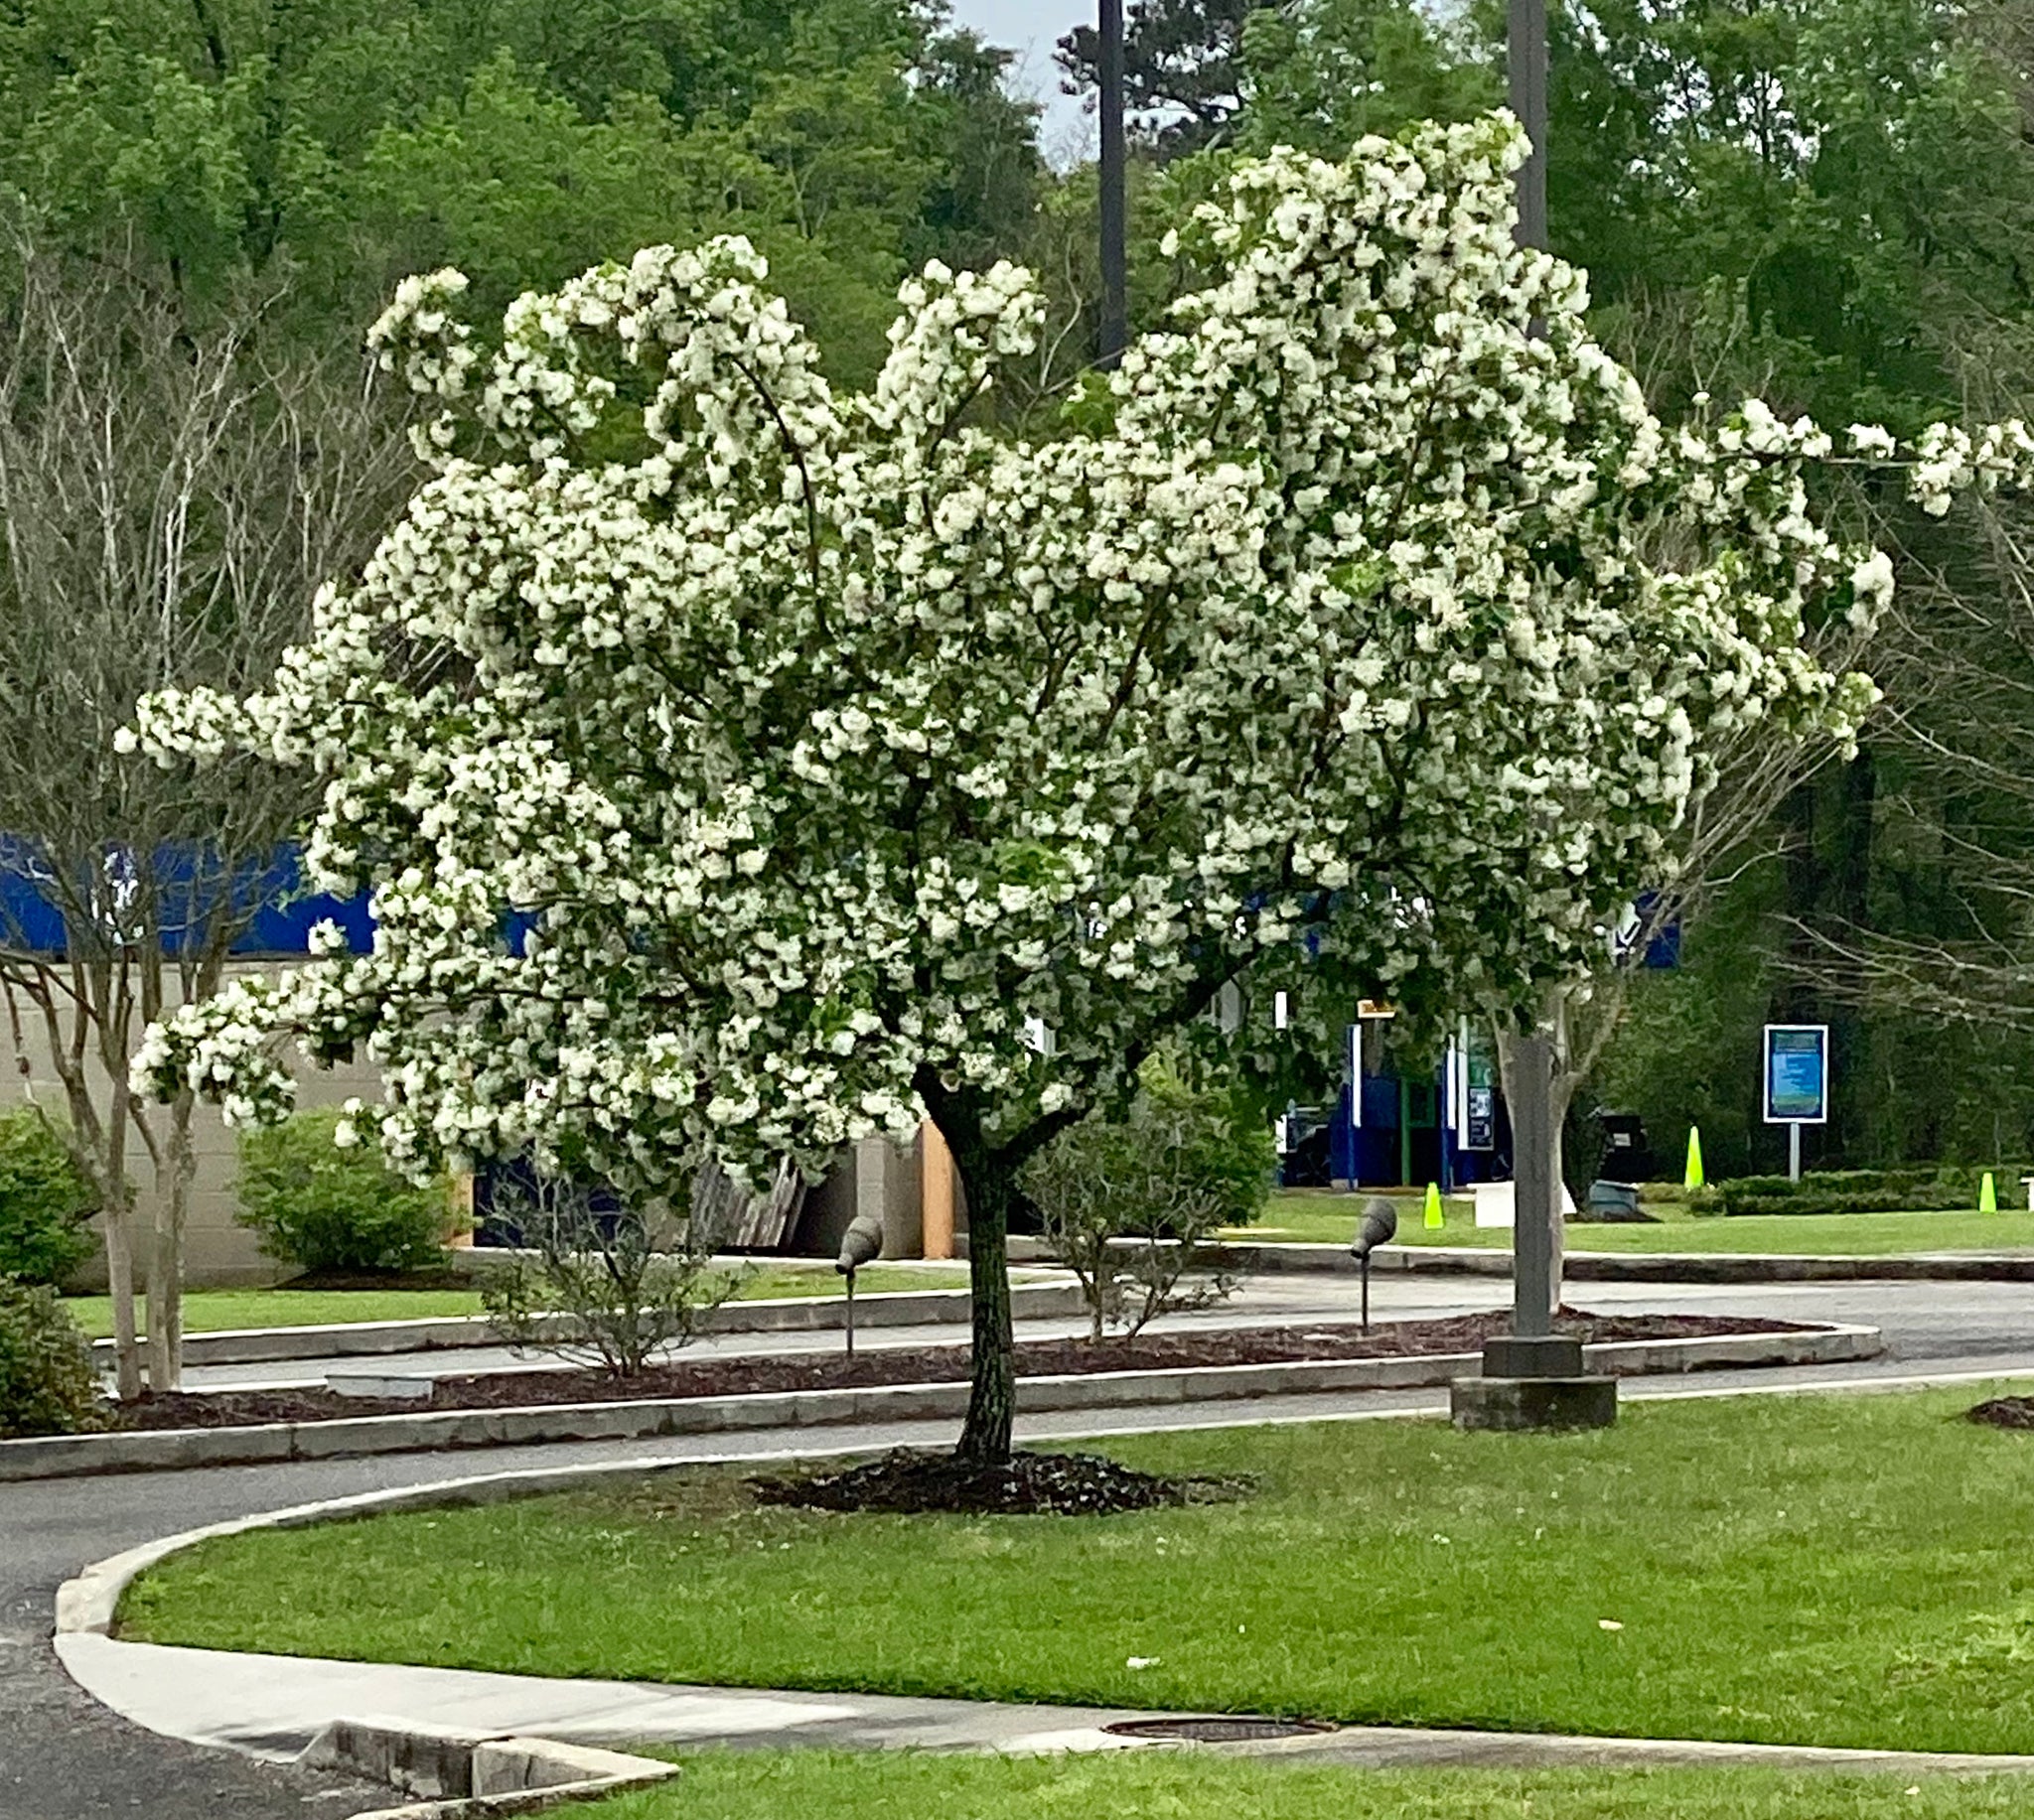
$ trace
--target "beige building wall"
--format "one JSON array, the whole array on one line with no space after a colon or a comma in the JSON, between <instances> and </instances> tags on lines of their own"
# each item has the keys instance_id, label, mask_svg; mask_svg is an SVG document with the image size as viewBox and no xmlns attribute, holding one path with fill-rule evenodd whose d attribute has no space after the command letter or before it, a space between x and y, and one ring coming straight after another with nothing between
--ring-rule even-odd
<instances>
[{"instance_id":1,"label":"beige building wall","mask_svg":"<svg viewBox=\"0 0 2034 1820\"><path fill-rule=\"evenodd\" d=\"M194 1113L193 1132L197 1169L186 1234L186 1283L194 1287L271 1283L289 1272L260 1253L254 1234L235 1223L235 1136L225 1128L216 1107L201 1104ZM9 1053L5 1084L0 1086L0 1104L12 1105L32 1098L61 1117L66 1102L52 1065L46 1027L32 1007L21 1006L19 1048L10 1021L0 1039ZM298 1104L308 1107L334 1106L350 1097L377 1098L381 1089L376 1071L363 1063L332 1069L298 1066ZM131 1143L130 1177L145 1197L151 1188L151 1171L146 1152ZM103 1282L103 1262L95 1262L85 1274ZM104 1093L108 1082L94 1070L95 1097ZM259 974L273 970L266 965L251 965L236 971Z\"/></svg>"},{"instance_id":2,"label":"beige building wall","mask_svg":"<svg viewBox=\"0 0 2034 1820\"><path fill-rule=\"evenodd\" d=\"M848 1222L860 1211L878 1211L885 1227L884 1258L922 1256L921 1160L917 1146L899 1147L882 1138L870 1138L848 1148L825 1182L809 1193L788 1249L800 1254L832 1255ZM201 1104L194 1113L193 1133L197 1170L186 1233L186 1284L191 1287L269 1284L283 1279L289 1270L261 1254L254 1234L236 1222L236 1141L214 1106ZM61 1117L65 1100L52 1065L45 1025L24 1005L19 1050L10 1028L0 1038L10 1054L0 1105L33 1098ZM328 1107L356 1096L372 1101L381 1094L378 1073L363 1063L322 1070L297 1062L299 1106ZM128 1172L145 1200L151 1186L148 1156L137 1148ZM84 1281L103 1284L103 1259L86 1266ZM240 974L271 972L271 965L250 965L233 970ZM102 1094L107 1083L95 1072L95 1088ZM964 1231L964 1206L956 1206L956 1218Z\"/></svg>"}]
</instances>

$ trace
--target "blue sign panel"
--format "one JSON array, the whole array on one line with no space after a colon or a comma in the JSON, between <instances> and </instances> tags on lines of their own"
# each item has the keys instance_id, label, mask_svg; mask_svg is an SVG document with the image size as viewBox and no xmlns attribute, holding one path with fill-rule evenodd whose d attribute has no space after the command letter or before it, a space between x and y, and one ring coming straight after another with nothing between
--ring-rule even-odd
<instances>
[{"instance_id":1,"label":"blue sign panel","mask_svg":"<svg viewBox=\"0 0 2034 1820\"><path fill-rule=\"evenodd\" d=\"M1773 1026L1765 1027L1764 1117L1768 1124L1818 1124L1826 1122L1828 1109L1828 1050L1826 1026Z\"/></svg>"},{"instance_id":2,"label":"blue sign panel","mask_svg":"<svg viewBox=\"0 0 2034 1820\"><path fill-rule=\"evenodd\" d=\"M344 900L307 893L295 846L283 846L266 865L244 865L234 872L202 846L165 847L151 857L145 910L166 955L200 952L213 940L219 919L236 930L229 948L235 956L300 956L307 951L310 927L329 918L339 923L354 954L371 952L373 929L365 894ZM76 879L59 879L37 843L0 834L0 938L20 950L55 959L68 954L72 933L67 916L83 914L96 905L99 941L115 948L145 937L145 924L126 913L145 899L133 851L113 842L86 862Z\"/></svg>"}]
</instances>

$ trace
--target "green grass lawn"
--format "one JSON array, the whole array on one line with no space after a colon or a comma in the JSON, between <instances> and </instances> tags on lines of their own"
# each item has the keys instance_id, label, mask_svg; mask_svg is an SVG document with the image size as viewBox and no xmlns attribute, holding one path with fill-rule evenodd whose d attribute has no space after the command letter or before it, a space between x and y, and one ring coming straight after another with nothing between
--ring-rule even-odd
<instances>
[{"instance_id":1,"label":"green grass lawn","mask_svg":"<svg viewBox=\"0 0 2034 1820\"><path fill-rule=\"evenodd\" d=\"M1829 1255L1889 1255L1934 1251L2005 1250L2034 1247L2034 1213L2021 1208L1987 1215L1970 1210L1786 1216L1692 1217L1671 1206L1648 1209L1661 1215L1662 1224L1602 1225L1569 1223L1566 1240L1570 1250L1612 1252L1677 1252ZM1366 1195L1294 1190L1274 1196L1257 1226L1234 1229L1227 1236L1275 1242L1349 1242L1355 1231ZM1472 1202L1450 1197L1443 1205L1447 1224L1439 1231L1424 1228L1419 1197L1395 1200L1400 1223L1395 1243L1508 1249L1510 1230L1474 1226Z\"/></svg>"},{"instance_id":2,"label":"green grass lawn","mask_svg":"<svg viewBox=\"0 0 2034 1820\"><path fill-rule=\"evenodd\" d=\"M588 1820L777 1820L799 1813L835 1820L2009 1820L2034 1813L2034 1787L2014 1776L1868 1776L1739 1770L1384 1771L1288 1765L1206 1753L1142 1750L1044 1758L886 1752L717 1750L683 1753L681 1776L660 1787L570 1810Z\"/></svg>"},{"instance_id":3,"label":"green grass lawn","mask_svg":"<svg viewBox=\"0 0 2034 1820\"><path fill-rule=\"evenodd\" d=\"M192 1290L185 1297L185 1326L188 1333L471 1316L483 1312L477 1291L459 1289L310 1290L274 1289ZM844 1296L844 1282L828 1263L807 1266L775 1264L760 1268L744 1279L736 1293L739 1300ZM869 1267L858 1273L858 1294L966 1286L965 1265L945 1267ZM67 1297L66 1305L91 1337L111 1334L111 1299L103 1296Z\"/></svg>"},{"instance_id":4,"label":"green grass lawn","mask_svg":"<svg viewBox=\"0 0 2034 1820\"><path fill-rule=\"evenodd\" d=\"M1963 1423L1974 1390L1870 1397L1769 1397L1631 1406L1615 1430L1554 1438L1464 1435L1433 1421L1254 1428L1110 1441L1109 1451L1145 1468L1257 1475L1252 1499L1098 1520L847 1517L755 1507L734 1472L708 1469L495 1508L394 1514L321 1529L255 1532L203 1545L138 1581L122 1609L123 1633L156 1641L562 1675L1297 1714L1350 1721L1982 1751L2034 1751L2034 1439Z\"/></svg>"}]
</instances>

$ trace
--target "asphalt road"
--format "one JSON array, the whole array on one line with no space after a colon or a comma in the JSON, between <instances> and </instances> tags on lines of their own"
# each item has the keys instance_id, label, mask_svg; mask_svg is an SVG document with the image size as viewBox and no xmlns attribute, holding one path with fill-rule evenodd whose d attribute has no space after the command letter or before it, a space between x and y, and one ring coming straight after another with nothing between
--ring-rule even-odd
<instances>
[{"instance_id":1,"label":"asphalt road","mask_svg":"<svg viewBox=\"0 0 2034 1820\"><path fill-rule=\"evenodd\" d=\"M0 1820L91 1820L132 1811L159 1820L259 1820L350 1815L386 1802L385 1792L336 1786L332 1778L193 1750L135 1731L85 1698L63 1674L48 1643L56 1587L84 1564L161 1535L243 1514L352 1492L525 1468L646 1459L758 1459L802 1452L946 1443L953 1425L914 1423L807 1433L800 1451L768 1436L685 1437L659 1442L574 1444L0 1485ZM1899 1382L1912 1377L2034 1375L2034 1289L2022 1284L1854 1284L1764 1286L1582 1285L1572 1300L1588 1308L1745 1314L1877 1325L1887 1333L1888 1355L1868 1363L1626 1383L1628 1398ZM1414 1391L1285 1398L1240 1405L1163 1407L1049 1416L1019 1423L1021 1439L1072 1438L1154 1429L1333 1418L1445 1407L1445 1393ZM1346 1280L1262 1279L1221 1318L1285 1323L1352 1313ZM1504 1285L1413 1280L1373 1286L1375 1312L1387 1318L1460 1313L1501 1302ZM886 1332L887 1344L955 1336L952 1329ZM795 1335L770 1344L828 1343L828 1336ZM448 1366L443 1354L427 1355L429 1370Z\"/></svg>"}]
</instances>

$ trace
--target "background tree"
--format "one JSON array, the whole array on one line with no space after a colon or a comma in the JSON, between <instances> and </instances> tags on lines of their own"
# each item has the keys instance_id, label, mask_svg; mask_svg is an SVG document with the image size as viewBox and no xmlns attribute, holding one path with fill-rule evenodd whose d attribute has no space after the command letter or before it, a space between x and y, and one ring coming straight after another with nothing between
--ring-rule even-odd
<instances>
[{"instance_id":1,"label":"background tree","mask_svg":"<svg viewBox=\"0 0 2034 1820\"><path fill-rule=\"evenodd\" d=\"M0 112L20 126L0 151L0 171L81 246L108 230L132 233L196 299L247 278L290 273L291 329L327 346L349 346L402 273L455 262L468 271L489 308L641 244L743 230L773 256L788 294L847 372L864 381L880 359L892 293L906 270L932 255L971 259L1029 206L1032 114L1000 90L1001 57L913 0L653 0L646 6L603 0L565 12L536 0L476 7L361 0L312 9L265 1L27 0L0 24Z\"/></svg>"},{"instance_id":2,"label":"background tree","mask_svg":"<svg viewBox=\"0 0 2034 1820\"><path fill-rule=\"evenodd\" d=\"M399 428L363 398L357 364L338 370L270 355L262 301L230 302L201 328L119 247L87 260L11 242L5 342L0 349L0 970L21 1064L25 1020L57 1074L64 1100L50 1127L66 1141L103 1216L122 1396L142 1384L133 1292L147 1282L148 1382L162 1390L178 1383L182 1234L193 1165L188 1091L159 1108L130 1093L127 1063L149 1022L220 985L231 945L274 879L279 845L312 805L304 779L252 763L163 769L115 743L139 696L171 684L252 685L304 630L317 583L356 566L411 473Z\"/></svg>"},{"instance_id":3,"label":"background tree","mask_svg":"<svg viewBox=\"0 0 2034 1820\"><path fill-rule=\"evenodd\" d=\"M1265 0L1131 0L1124 19L1124 89L1126 114L1149 145L1168 157L1224 143L1243 103L1242 50L1245 27ZM1069 93L1091 97L1098 89L1098 41L1095 28L1083 24L1061 39L1056 53Z\"/></svg>"},{"instance_id":4,"label":"background tree","mask_svg":"<svg viewBox=\"0 0 2034 1820\"><path fill-rule=\"evenodd\" d=\"M1236 979L1307 944L1411 1006L1529 1003L1576 968L1713 775L1715 742L1748 717L1841 733L1861 700L1800 645L1804 611L1875 612L1882 565L1810 519L1799 471L1828 440L1757 412L1672 443L1582 326L1575 275L1513 241L1510 127L1498 121L1363 146L1347 168L1289 155L1241 169L1176 248L1205 285L1080 398L1061 436L1015 441L969 418L1005 363L1033 355L1043 306L1021 272L914 282L873 393L837 396L745 243L650 251L511 309L493 348L460 318L457 274L406 283L375 337L411 384L445 402L436 476L261 695L193 691L146 704L143 736L169 759L248 749L312 770L327 785L308 860L326 889L376 888L377 951L230 987L156 1029L135 1070L158 1093L217 1093L236 1120L275 1115L291 1089L265 1041L289 1033L323 1057L370 1041L385 1066L384 1147L416 1161L532 1151L652 1197L704 1156L817 1162L848 1137L933 1116L954 1152L969 1203L974 1378L962 1454L1008 1455L1014 1386L1004 1234L1021 1168ZM533 918L519 948L504 938L505 906Z\"/></svg>"}]
</instances>

